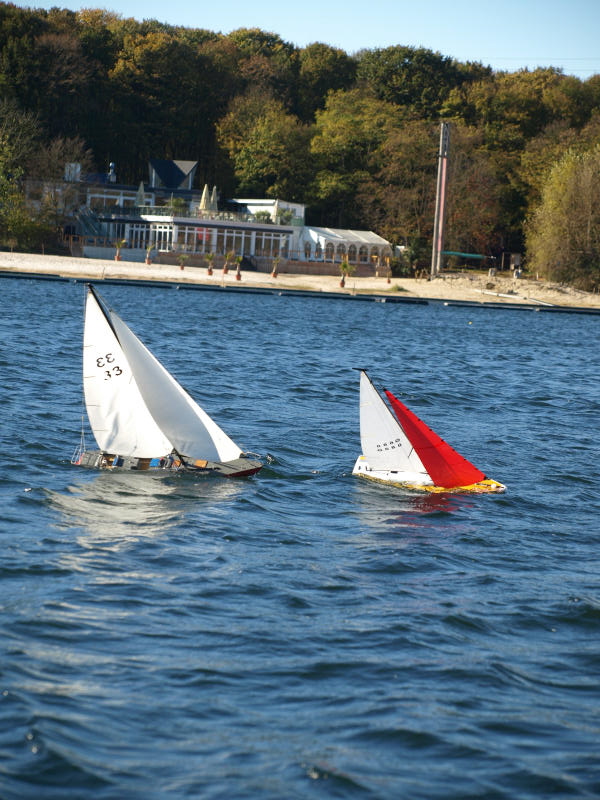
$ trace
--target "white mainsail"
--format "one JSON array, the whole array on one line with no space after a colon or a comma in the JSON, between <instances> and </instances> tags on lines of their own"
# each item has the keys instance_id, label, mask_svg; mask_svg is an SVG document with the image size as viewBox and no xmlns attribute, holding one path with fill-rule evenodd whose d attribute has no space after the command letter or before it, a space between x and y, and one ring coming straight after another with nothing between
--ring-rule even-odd
<instances>
[{"instance_id":1,"label":"white mainsail","mask_svg":"<svg viewBox=\"0 0 600 800\"><path fill-rule=\"evenodd\" d=\"M242 454L240 449L189 395L114 312L110 311L110 317L122 347L130 364L138 386L147 408L159 427L170 440L174 448L182 455L193 460L228 461L239 458Z\"/></svg>"},{"instance_id":2,"label":"white mainsail","mask_svg":"<svg viewBox=\"0 0 600 800\"><path fill-rule=\"evenodd\" d=\"M173 450L192 460L229 461L241 457L241 450L193 400L116 314L101 307L94 293L91 289L87 297L84 339L84 391L90 424L99 447L105 451L125 456L148 458L164 456Z\"/></svg>"},{"instance_id":3,"label":"white mainsail","mask_svg":"<svg viewBox=\"0 0 600 800\"><path fill-rule=\"evenodd\" d=\"M360 384L360 433L362 452L372 470L382 470L422 474L424 479L429 479L427 471L398 422L364 371L361 371Z\"/></svg>"},{"instance_id":4,"label":"white mainsail","mask_svg":"<svg viewBox=\"0 0 600 800\"><path fill-rule=\"evenodd\" d=\"M85 400L91 428L100 449L106 452L132 457L143 458L166 455L172 450L172 444L156 424L143 401L128 361L114 333L93 293L89 291L87 296L83 348L83 379Z\"/></svg>"}]
</instances>

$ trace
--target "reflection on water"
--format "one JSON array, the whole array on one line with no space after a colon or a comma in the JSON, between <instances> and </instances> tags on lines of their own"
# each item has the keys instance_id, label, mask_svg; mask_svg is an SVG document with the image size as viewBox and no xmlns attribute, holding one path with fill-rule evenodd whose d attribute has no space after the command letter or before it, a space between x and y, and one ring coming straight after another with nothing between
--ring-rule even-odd
<instances>
[{"instance_id":1,"label":"reflection on water","mask_svg":"<svg viewBox=\"0 0 600 800\"><path fill-rule=\"evenodd\" d=\"M434 493L418 492L391 486L380 486L358 480L355 489L355 496L359 518L367 527L380 530L404 532L408 529L428 529L438 525L443 518L446 527L448 523L448 517L472 507L476 499L467 495L447 493Z\"/></svg>"},{"instance_id":2,"label":"reflection on water","mask_svg":"<svg viewBox=\"0 0 600 800\"><path fill-rule=\"evenodd\" d=\"M87 475L75 484L68 487L66 492L48 491L47 495L50 506L59 515L58 527L67 528L78 527L94 539L117 544L119 540L161 535L170 528L180 525L185 517L199 509L210 510L222 503L235 499L243 490L243 482L205 476L201 478L184 475L165 476L161 474L126 472L100 472L89 479Z\"/></svg>"}]
</instances>

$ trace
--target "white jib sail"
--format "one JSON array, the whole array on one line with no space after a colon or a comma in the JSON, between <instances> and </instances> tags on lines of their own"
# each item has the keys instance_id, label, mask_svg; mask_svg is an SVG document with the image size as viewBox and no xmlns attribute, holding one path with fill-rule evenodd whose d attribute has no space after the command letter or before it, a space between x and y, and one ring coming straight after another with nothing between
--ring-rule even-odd
<instances>
[{"instance_id":1,"label":"white jib sail","mask_svg":"<svg viewBox=\"0 0 600 800\"><path fill-rule=\"evenodd\" d=\"M100 449L108 453L141 458L161 457L172 451L173 445L156 424L145 404L140 393L129 364L112 329L91 290L87 295L83 347L83 373L84 393L89 421L95 438Z\"/></svg>"},{"instance_id":2,"label":"white jib sail","mask_svg":"<svg viewBox=\"0 0 600 800\"><path fill-rule=\"evenodd\" d=\"M134 334L115 312L109 311L111 320L145 403L156 423L172 443L177 452L191 460L204 460L224 462L239 458L242 454L240 449L191 397Z\"/></svg>"},{"instance_id":3,"label":"white jib sail","mask_svg":"<svg viewBox=\"0 0 600 800\"><path fill-rule=\"evenodd\" d=\"M422 474L424 479L429 479L427 471L398 422L364 371L361 371L360 386L360 433L362 452L372 470L392 471Z\"/></svg>"}]
</instances>

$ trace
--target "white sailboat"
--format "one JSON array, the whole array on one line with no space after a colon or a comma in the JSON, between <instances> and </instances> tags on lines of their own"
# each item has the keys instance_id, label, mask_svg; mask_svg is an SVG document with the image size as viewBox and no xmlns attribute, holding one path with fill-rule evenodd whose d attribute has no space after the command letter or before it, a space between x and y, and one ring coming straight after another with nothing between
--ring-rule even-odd
<instances>
[{"instance_id":1,"label":"white sailboat","mask_svg":"<svg viewBox=\"0 0 600 800\"><path fill-rule=\"evenodd\" d=\"M353 474L363 478L429 492L504 492L506 486L491 479L443 440L389 391L385 391L387 402L373 384L365 371L360 369L360 433L362 452L355 463Z\"/></svg>"},{"instance_id":2,"label":"white sailboat","mask_svg":"<svg viewBox=\"0 0 600 800\"><path fill-rule=\"evenodd\" d=\"M87 294L83 346L83 380L85 401L89 422L98 446L99 451L86 451L83 440L72 460L76 464L95 468L164 469L179 469L214 472L229 477L238 477L256 474L262 467L262 463L246 457L239 447L192 398L135 335L117 314L106 306L93 287L89 286Z\"/></svg>"}]
</instances>

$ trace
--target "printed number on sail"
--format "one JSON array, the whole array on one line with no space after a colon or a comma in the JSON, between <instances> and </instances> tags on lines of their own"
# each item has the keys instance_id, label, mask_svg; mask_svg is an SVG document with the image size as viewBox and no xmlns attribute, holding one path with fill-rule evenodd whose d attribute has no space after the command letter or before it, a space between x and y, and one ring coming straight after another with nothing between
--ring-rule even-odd
<instances>
[{"instance_id":1,"label":"printed number on sail","mask_svg":"<svg viewBox=\"0 0 600 800\"><path fill-rule=\"evenodd\" d=\"M96 359L96 364L99 368L104 370L105 380L111 379L114 376L118 376L122 374L122 369L117 365L104 369L108 365L112 364L115 360L112 353L108 353Z\"/></svg>"},{"instance_id":2,"label":"printed number on sail","mask_svg":"<svg viewBox=\"0 0 600 800\"><path fill-rule=\"evenodd\" d=\"M397 447L401 447L401 440L398 438L389 442L377 443L376 447L378 452L381 452L389 450L396 449Z\"/></svg>"}]
</instances>

